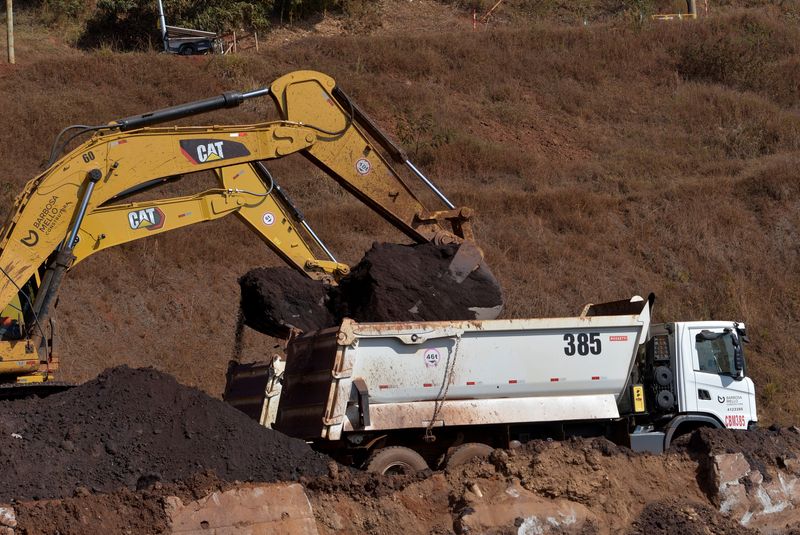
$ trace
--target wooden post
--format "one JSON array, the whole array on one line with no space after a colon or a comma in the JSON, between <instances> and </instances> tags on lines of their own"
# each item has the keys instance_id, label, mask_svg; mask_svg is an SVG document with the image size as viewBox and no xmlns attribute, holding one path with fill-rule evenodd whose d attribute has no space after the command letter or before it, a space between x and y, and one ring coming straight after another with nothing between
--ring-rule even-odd
<instances>
[{"instance_id":1,"label":"wooden post","mask_svg":"<svg viewBox=\"0 0 800 535\"><path fill-rule=\"evenodd\" d=\"M257 30L255 33L254 31L256 53L257 52L259 52L259 46Z\"/></svg>"},{"instance_id":2,"label":"wooden post","mask_svg":"<svg viewBox=\"0 0 800 535\"><path fill-rule=\"evenodd\" d=\"M12 0L6 0L7 16L7 33L8 55L8 62L11 64L15 64L14 42L13 25L13 9Z\"/></svg>"},{"instance_id":3,"label":"wooden post","mask_svg":"<svg viewBox=\"0 0 800 535\"><path fill-rule=\"evenodd\" d=\"M236 53L237 53L237 46L236 33L234 29L233 34L233 52Z\"/></svg>"}]
</instances>

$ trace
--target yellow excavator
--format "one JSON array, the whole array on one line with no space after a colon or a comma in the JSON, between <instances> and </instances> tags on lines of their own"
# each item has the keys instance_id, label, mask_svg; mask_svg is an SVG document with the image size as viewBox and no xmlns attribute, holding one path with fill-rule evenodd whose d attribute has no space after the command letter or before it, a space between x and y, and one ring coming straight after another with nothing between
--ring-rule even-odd
<instances>
[{"instance_id":1,"label":"yellow excavator","mask_svg":"<svg viewBox=\"0 0 800 535\"><path fill-rule=\"evenodd\" d=\"M0 233L0 384L55 385L52 377L58 362L52 351L54 328L51 312L65 273L86 257L102 249L235 213L274 251L290 265L310 277L334 282L350 271L348 265L338 262L273 178L265 162L299 152L348 191L416 242L459 243L459 270L487 269L470 230L471 209L456 207L326 74L299 70L279 78L268 87L245 92L233 92L95 126L76 125L63 130L54 144L48 169L25 185ZM281 120L256 124L225 126L153 126L214 110L236 107L247 100L271 96ZM220 187L188 196L143 202L126 202L130 197L198 171L214 171ZM428 209L410 187L409 176L421 180L444 205L441 209ZM62 156L63 151L82 134L92 136ZM392 164L407 168L404 179ZM324 252L324 258L317 258L314 249Z\"/></svg>"}]
</instances>

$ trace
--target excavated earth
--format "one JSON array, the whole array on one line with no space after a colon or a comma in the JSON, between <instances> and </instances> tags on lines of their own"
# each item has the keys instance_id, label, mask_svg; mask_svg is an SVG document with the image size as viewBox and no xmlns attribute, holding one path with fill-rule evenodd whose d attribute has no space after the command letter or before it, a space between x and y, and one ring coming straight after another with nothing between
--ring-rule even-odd
<instances>
[{"instance_id":1,"label":"excavated earth","mask_svg":"<svg viewBox=\"0 0 800 535\"><path fill-rule=\"evenodd\" d=\"M338 287L339 294L334 300L338 307L337 317L347 316L359 321L426 321L480 319L480 310L495 310L499 313L503 300L500 287L483 265L462 278L454 267L459 249L458 245L436 245L429 243L410 246L390 243L375 243Z\"/></svg>"},{"instance_id":2,"label":"excavated earth","mask_svg":"<svg viewBox=\"0 0 800 535\"><path fill-rule=\"evenodd\" d=\"M271 492L258 485L283 481L299 481L309 503L309 519L317 533L394 534L401 525L405 533L565 534L787 533L800 528L800 429L775 427L752 432L701 429L680 438L670 452L660 455L638 454L600 438L529 442L516 450L495 450L489 457L444 471L397 477L384 477L348 469L311 450L306 443L262 427L237 410L154 369L119 367L73 389L44 398L0 402L0 505L0 533L32 534L73 533L174 533L174 504L179 503L190 511L201 510L204 498L210 494L224 500L225 493Z\"/></svg>"},{"instance_id":3,"label":"excavated earth","mask_svg":"<svg viewBox=\"0 0 800 535\"><path fill-rule=\"evenodd\" d=\"M345 317L366 322L454 320L480 319L482 314L496 315L502 308L503 299L499 285L483 265L477 268L461 274L456 268L459 245L408 244L375 243L348 275L335 287L309 279L285 267L253 269L240 278L242 312L247 325L270 336L287 337L292 328L308 331L335 326Z\"/></svg>"},{"instance_id":4,"label":"excavated earth","mask_svg":"<svg viewBox=\"0 0 800 535\"><path fill-rule=\"evenodd\" d=\"M195 389L178 384L173 378L155 370L121 367L108 370L95 379L73 389L41 399L4 401L0 407L0 501L66 497L78 492L110 492L122 487L129 489L146 488L157 482L176 482L210 469L222 480L259 481L294 480L302 476L315 476L327 472L327 458L314 452L303 442L262 427L234 408Z\"/></svg>"},{"instance_id":5,"label":"excavated earth","mask_svg":"<svg viewBox=\"0 0 800 535\"><path fill-rule=\"evenodd\" d=\"M272 433L260 434L274 452L268 459L305 467L299 479L312 511L312 530L293 531L286 525L276 531L282 533L396 534L400 525L405 534L607 534L626 533L630 535L800 533L800 464L798 458L800 435L795 428L752 431L701 430L686 437L676 448L662 455L639 454L601 439L574 439L563 441L534 441L513 450L496 450L487 457L444 471L387 477L346 469L300 448L287 455L280 445L293 442ZM271 487L257 486L260 480L272 480L278 473L270 463L251 456L253 483L229 482L230 471L200 468L197 455L189 455L184 465L197 467L196 472L172 482L150 480L138 490L122 485L112 471L106 471L107 483L100 486L114 491L98 492L84 486L68 487L81 477L64 476L70 483L51 493L63 499L33 501L21 500L13 504L16 534L70 533L174 533L168 503L176 499L191 509L199 509L205 495L247 491L268 492ZM118 427L99 432L110 423L107 419L86 416L83 432L92 436L117 437ZM165 379L147 370L114 370L104 375L110 383L117 374L137 375L141 387L148 376L153 385L162 385ZM30 465L47 462L40 445L32 440L26 455ZM14 473L20 487L35 485L36 471ZM226 453L249 444L229 444ZM95 480L104 469L91 472Z\"/></svg>"},{"instance_id":6,"label":"excavated earth","mask_svg":"<svg viewBox=\"0 0 800 535\"><path fill-rule=\"evenodd\" d=\"M256 268L248 272L239 279L241 291L240 308L246 324L252 328L270 336L281 338L287 338L293 328L306 332L332 326L337 322L328 308L329 288L322 282L310 279L290 267L272 267L270 268Z\"/></svg>"}]
</instances>

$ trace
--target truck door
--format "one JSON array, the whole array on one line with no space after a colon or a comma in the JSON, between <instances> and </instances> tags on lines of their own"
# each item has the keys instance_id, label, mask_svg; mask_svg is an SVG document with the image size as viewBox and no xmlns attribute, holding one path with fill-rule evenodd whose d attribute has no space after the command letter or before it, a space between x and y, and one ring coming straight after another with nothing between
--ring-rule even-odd
<instances>
[{"instance_id":1,"label":"truck door","mask_svg":"<svg viewBox=\"0 0 800 535\"><path fill-rule=\"evenodd\" d=\"M691 346L691 358L694 370L694 385L686 385L687 409L691 410L694 401L697 411L714 415L728 428L746 429L752 413L751 400L754 389L752 381L736 370L735 361L736 344L739 343L731 329L723 327L698 327L688 329L688 335L683 347Z\"/></svg>"}]
</instances>

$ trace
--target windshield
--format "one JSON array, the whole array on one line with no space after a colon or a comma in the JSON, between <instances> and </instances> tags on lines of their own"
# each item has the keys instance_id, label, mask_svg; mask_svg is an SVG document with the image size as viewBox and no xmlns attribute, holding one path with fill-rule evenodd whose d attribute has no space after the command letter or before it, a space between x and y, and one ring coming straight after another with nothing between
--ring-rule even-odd
<instances>
[{"instance_id":1,"label":"windshield","mask_svg":"<svg viewBox=\"0 0 800 535\"><path fill-rule=\"evenodd\" d=\"M732 333L714 333L715 337L709 340L707 336L697 335L695 345L698 357L699 365L699 371L711 373L731 375L736 375L735 360L734 362L735 353L733 337Z\"/></svg>"}]
</instances>

